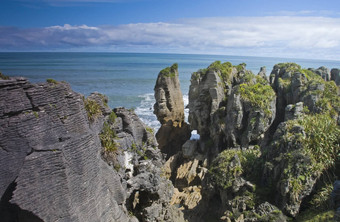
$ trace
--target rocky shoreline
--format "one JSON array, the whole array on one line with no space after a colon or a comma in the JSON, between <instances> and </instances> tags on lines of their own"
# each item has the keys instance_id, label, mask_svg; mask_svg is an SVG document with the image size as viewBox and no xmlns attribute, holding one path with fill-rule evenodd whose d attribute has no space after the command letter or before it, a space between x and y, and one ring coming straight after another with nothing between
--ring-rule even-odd
<instances>
[{"instance_id":1,"label":"rocky shoreline","mask_svg":"<svg viewBox=\"0 0 340 222\"><path fill-rule=\"evenodd\" d=\"M155 86L156 103L153 110L162 125L157 134L143 123L133 111L122 108L110 109L107 105L107 97L96 92L85 98L71 89L68 83L50 80L46 83L32 84L23 78L0 78L0 190L1 194L0 217L2 221L192 221L286 221L291 218L301 221L303 215L314 214L321 219L338 221L340 217L340 185L339 181L340 157L340 78L339 69L303 69L295 63L283 63L275 65L269 76L264 66L257 75L246 69L246 64L235 65L217 62L192 74L189 95L189 123L184 122L184 109L182 93L179 85L177 64L160 71ZM191 130L198 130L200 140L190 140Z\"/></svg>"}]
</instances>

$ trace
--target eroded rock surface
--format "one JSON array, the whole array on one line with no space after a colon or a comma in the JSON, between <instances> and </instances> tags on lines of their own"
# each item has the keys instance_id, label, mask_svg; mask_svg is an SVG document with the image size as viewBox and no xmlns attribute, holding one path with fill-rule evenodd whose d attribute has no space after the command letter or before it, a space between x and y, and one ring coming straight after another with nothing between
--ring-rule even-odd
<instances>
[{"instance_id":1,"label":"eroded rock surface","mask_svg":"<svg viewBox=\"0 0 340 222\"><path fill-rule=\"evenodd\" d=\"M181 147L190 136L190 130L189 125L185 123L184 118L184 107L183 96L180 87L178 76L178 67L176 63L170 67L165 68L159 73L154 90L156 102L154 106L154 112L162 125L161 126L156 135L160 150L168 156L167 158L181 150Z\"/></svg>"},{"instance_id":2,"label":"eroded rock surface","mask_svg":"<svg viewBox=\"0 0 340 222\"><path fill-rule=\"evenodd\" d=\"M164 162L163 156L157 147L157 143L152 129L145 126L133 112L123 108L117 108L113 111L107 107L107 97L98 93L93 93L86 99L81 95L72 91L67 83L57 82L38 84L32 84L22 78L12 78L8 80L0 80L0 148L1 168L0 193L1 191L0 214L1 221L31 221L92 221L184 221L183 214L180 210L170 204L174 190L171 182L162 175L161 169Z\"/></svg>"},{"instance_id":3,"label":"eroded rock surface","mask_svg":"<svg viewBox=\"0 0 340 222\"><path fill-rule=\"evenodd\" d=\"M181 126L184 121L184 106L183 97L182 93L180 89L180 83L178 77L178 67L176 63L170 67L164 69L159 73L154 90L155 92L155 96L156 102L154 106L154 112L161 124L164 124L170 121L172 122L173 126Z\"/></svg>"},{"instance_id":4,"label":"eroded rock surface","mask_svg":"<svg viewBox=\"0 0 340 222\"><path fill-rule=\"evenodd\" d=\"M100 119L93 123L89 122L87 114L84 108L84 101L81 95L72 91L67 83L60 83L31 84L23 78L13 78L9 80L0 80L0 114L0 147L1 180L0 192L3 197L1 203L2 221L11 221L18 215L30 214L32 218L23 216L19 221L29 221L33 218L38 221L129 221L124 204L126 195L117 173L110 168L102 159L100 154L101 146L97 131L93 130L103 123Z\"/></svg>"}]
</instances>

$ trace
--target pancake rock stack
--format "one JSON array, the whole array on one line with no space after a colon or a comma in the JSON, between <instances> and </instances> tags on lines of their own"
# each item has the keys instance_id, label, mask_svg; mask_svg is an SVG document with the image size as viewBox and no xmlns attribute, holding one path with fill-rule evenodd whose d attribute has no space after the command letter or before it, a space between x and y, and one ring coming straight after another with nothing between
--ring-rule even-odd
<instances>
[{"instance_id":1,"label":"pancake rock stack","mask_svg":"<svg viewBox=\"0 0 340 222\"><path fill-rule=\"evenodd\" d=\"M178 64L173 64L173 65L162 70L158 75L157 81L154 89L156 102L154 106L154 112L158 119L162 125L156 135L160 150L164 153L169 157L174 154L181 150L182 146L185 142L190 137L190 133L189 126L185 123L184 118L184 107L183 96L181 91L180 86L178 75Z\"/></svg>"}]
</instances>

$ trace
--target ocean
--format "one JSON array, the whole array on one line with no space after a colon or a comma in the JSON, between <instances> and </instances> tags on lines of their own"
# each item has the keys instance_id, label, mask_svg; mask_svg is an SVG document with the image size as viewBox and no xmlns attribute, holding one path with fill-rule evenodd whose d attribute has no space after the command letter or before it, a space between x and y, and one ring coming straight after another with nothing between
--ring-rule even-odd
<instances>
[{"instance_id":1,"label":"ocean","mask_svg":"<svg viewBox=\"0 0 340 222\"><path fill-rule=\"evenodd\" d=\"M0 53L0 72L6 75L13 76L22 76L28 78L32 83L43 82L50 78L60 81L65 81L69 82L73 90L87 96L92 92L99 92L108 96L109 100L109 106L112 108L121 106L134 109L137 115L149 126L157 129L159 124L153 112L153 104L156 102L153 96L156 79L160 70L175 63L178 63L181 87L184 99L186 105L188 102L188 94L191 74L200 69L205 68L213 62L218 60L222 62L230 61L234 66L243 63L247 63L247 69L253 71L256 75L262 66L267 66L267 75L269 75L274 65L281 62L296 62L304 68L317 68L321 66L325 66L329 68L340 68L340 61L278 58L214 55L165 54L145 53L72 53L50 52L46 53L38 52L16 52L14 53Z\"/></svg>"}]
</instances>

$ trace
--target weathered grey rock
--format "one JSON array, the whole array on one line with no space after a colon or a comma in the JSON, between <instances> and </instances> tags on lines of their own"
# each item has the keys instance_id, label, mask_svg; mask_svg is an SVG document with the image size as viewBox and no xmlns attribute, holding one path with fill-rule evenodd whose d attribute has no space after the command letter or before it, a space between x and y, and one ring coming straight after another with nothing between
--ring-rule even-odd
<instances>
[{"instance_id":1,"label":"weathered grey rock","mask_svg":"<svg viewBox=\"0 0 340 222\"><path fill-rule=\"evenodd\" d=\"M191 78L191 84L189 94L189 120L192 129L197 129L203 141L211 141L207 151L213 154L213 156L217 155L222 147L235 147L239 146L246 147L263 139L263 135L272 123L275 117L276 111L274 91L273 96L269 102L271 104L264 104L269 108L257 107L248 99L241 97L240 88L240 84L250 85L254 85L258 83L262 86L267 83L264 67L259 76L255 76L251 71L246 70L244 63L237 66L228 65L227 63L221 64L215 62L205 70L194 73Z\"/></svg>"},{"instance_id":2,"label":"weathered grey rock","mask_svg":"<svg viewBox=\"0 0 340 222\"><path fill-rule=\"evenodd\" d=\"M285 121L297 119L301 117L303 113L303 102L299 102L294 105L291 104L286 106L285 111Z\"/></svg>"},{"instance_id":3,"label":"weathered grey rock","mask_svg":"<svg viewBox=\"0 0 340 222\"><path fill-rule=\"evenodd\" d=\"M270 221L285 222L287 221L286 218L278 208L271 204L267 202L265 202L261 204L256 208L256 213L261 217L260 220L261 221Z\"/></svg>"},{"instance_id":4,"label":"weathered grey rock","mask_svg":"<svg viewBox=\"0 0 340 222\"><path fill-rule=\"evenodd\" d=\"M326 81L327 81L331 80L331 76L330 71L329 69L323 66L320 67L314 71L317 75L321 76L321 78L325 80Z\"/></svg>"},{"instance_id":5,"label":"weathered grey rock","mask_svg":"<svg viewBox=\"0 0 340 222\"><path fill-rule=\"evenodd\" d=\"M93 92L95 93L91 93L87 98L88 99L94 100L101 108L101 112L105 115L107 115L111 113L112 111L108 106L108 97L105 95L101 94L97 92Z\"/></svg>"},{"instance_id":6,"label":"weathered grey rock","mask_svg":"<svg viewBox=\"0 0 340 222\"><path fill-rule=\"evenodd\" d=\"M197 149L198 142L195 140L189 140L185 142L182 147L182 154L184 158L188 158L193 157L193 156Z\"/></svg>"},{"instance_id":7,"label":"weathered grey rock","mask_svg":"<svg viewBox=\"0 0 340 222\"><path fill-rule=\"evenodd\" d=\"M90 120L84 107L83 96L72 91L67 83L31 84L22 78L0 81L0 126L1 177L0 186L1 197L0 208L0 217L3 222L16 221L125 221L184 221L183 215L180 210L170 205L173 187L169 180L161 176L161 168L164 163L163 157L157 145L153 132L144 125L134 112L121 108L114 109L114 116L106 105L107 101L106 97L98 93L91 94L87 100L92 100L99 105L101 114ZM110 151L101 146L99 135L102 131L103 125L114 131L112 138L116 144L116 150Z\"/></svg>"},{"instance_id":8,"label":"weathered grey rock","mask_svg":"<svg viewBox=\"0 0 340 222\"><path fill-rule=\"evenodd\" d=\"M117 119L121 119L122 123L122 128L118 128L118 132L116 133L120 133L123 134L122 138L126 138L126 134L131 135L132 139L131 143L135 143L138 146L147 145L145 146L157 147L157 142L153 134L153 130L145 125L133 111L121 107L119 108L115 108L114 111L117 115ZM128 145L121 143L119 147L125 150L132 145L127 142Z\"/></svg>"},{"instance_id":9,"label":"weathered grey rock","mask_svg":"<svg viewBox=\"0 0 340 222\"><path fill-rule=\"evenodd\" d=\"M292 216L296 216L299 211L302 200L312 192L313 187L320 175L319 173L311 170L313 166L311 156L303 152L303 145L298 141L306 136L303 127L298 125L288 129L285 122L282 123L280 123L274 135L271 143L268 147L264 147L263 152L267 152L265 157L268 162L265 164L262 181L263 185L274 184L277 192L275 194L275 204L286 214ZM303 185L296 191L293 183L300 180L300 178L303 178ZM290 155L285 156L286 152Z\"/></svg>"},{"instance_id":10,"label":"weathered grey rock","mask_svg":"<svg viewBox=\"0 0 340 222\"><path fill-rule=\"evenodd\" d=\"M269 82L269 75L268 77L266 73L267 73L266 67L264 66L265 67L261 67L259 72L258 75Z\"/></svg>"},{"instance_id":11,"label":"weathered grey rock","mask_svg":"<svg viewBox=\"0 0 340 222\"><path fill-rule=\"evenodd\" d=\"M177 64L172 65L172 66L162 70L159 74L157 79L156 84L154 89L156 102L154 106L154 114L156 114L158 120L163 124L168 123L166 122L172 121L173 126L181 126L184 121L184 106L183 97L182 93L180 89L180 84L178 76L178 69Z\"/></svg>"},{"instance_id":12,"label":"weathered grey rock","mask_svg":"<svg viewBox=\"0 0 340 222\"><path fill-rule=\"evenodd\" d=\"M333 68L331 71L331 80L335 81L336 85L339 86L340 86L340 69Z\"/></svg>"},{"instance_id":13,"label":"weathered grey rock","mask_svg":"<svg viewBox=\"0 0 340 222\"><path fill-rule=\"evenodd\" d=\"M178 76L178 68L176 63L170 67L164 69L159 73L155 87L155 96L156 102L154 106L154 112L162 125L156 134L156 138L159 145L160 150L167 155L167 158L181 150L182 146L190 137L190 130L189 125L184 122L184 104Z\"/></svg>"},{"instance_id":14,"label":"weathered grey rock","mask_svg":"<svg viewBox=\"0 0 340 222\"><path fill-rule=\"evenodd\" d=\"M144 160L138 162L137 168L136 175L131 178L127 181L127 186L128 198L127 205L129 210L141 221L173 221L174 218L179 221L184 221L183 215L178 208L174 208L170 205L170 201L173 194L173 187L171 181L161 176L161 167L154 164L154 161L149 160ZM154 160L159 161L161 160Z\"/></svg>"},{"instance_id":15,"label":"weathered grey rock","mask_svg":"<svg viewBox=\"0 0 340 222\"><path fill-rule=\"evenodd\" d=\"M23 216L20 221L129 221L124 204L126 195L117 173L100 158L101 146L97 131L92 130L102 124L102 120L96 121L92 127L87 117L82 96L72 91L67 83L59 83L31 84L22 78L5 81L0 80L0 122L1 128L0 132L1 162L0 173L1 177L0 184L0 193L2 197L6 189L6 198L2 198L1 205L1 214L7 214L4 221L11 221L19 215L31 215L27 217Z\"/></svg>"},{"instance_id":16,"label":"weathered grey rock","mask_svg":"<svg viewBox=\"0 0 340 222\"><path fill-rule=\"evenodd\" d=\"M263 137L263 135L268 129L274 120L276 113L276 97L271 98L273 99L269 102L268 111L254 107L250 102L241 97L238 86L233 88L233 89L228 99L227 110L227 116L225 122L227 123L224 132L226 136L227 144L231 147L235 147L239 146L244 147L248 147L250 143L258 143Z\"/></svg>"},{"instance_id":17,"label":"weathered grey rock","mask_svg":"<svg viewBox=\"0 0 340 222\"><path fill-rule=\"evenodd\" d=\"M213 128L212 119L213 114L217 111L222 103L226 97L224 90L223 81L220 76L219 72L215 70L208 70L205 75L193 74L191 78L191 83L189 91L189 121L191 125L191 128L197 130L200 135L204 137L211 135L210 132L210 126L212 126Z\"/></svg>"}]
</instances>

